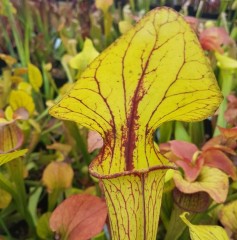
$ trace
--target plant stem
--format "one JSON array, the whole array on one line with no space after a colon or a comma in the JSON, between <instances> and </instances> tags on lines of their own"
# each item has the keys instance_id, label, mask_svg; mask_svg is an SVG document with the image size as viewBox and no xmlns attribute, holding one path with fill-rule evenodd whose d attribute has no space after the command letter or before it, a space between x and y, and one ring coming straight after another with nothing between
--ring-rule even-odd
<instances>
[{"instance_id":1,"label":"plant stem","mask_svg":"<svg viewBox=\"0 0 237 240\"><path fill-rule=\"evenodd\" d=\"M40 113L35 120L38 122L39 121L45 117L48 116L48 112L49 108L46 108L42 113L41 111L41 115Z\"/></svg>"},{"instance_id":2,"label":"plant stem","mask_svg":"<svg viewBox=\"0 0 237 240\"><path fill-rule=\"evenodd\" d=\"M159 143L163 143L169 141L171 138L172 133L174 124L174 122L170 121L171 122L166 122L161 125L159 129Z\"/></svg>"},{"instance_id":3,"label":"plant stem","mask_svg":"<svg viewBox=\"0 0 237 240\"><path fill-rule=\"evenodd\" d=\"M112 17L109 11L110 10L105 10L107 11L103 11L103 16L104 14L103 21L104 31L105 37L106 42L105 40L105 42L106 46L110 45L112 41L111 36L112 19Z\"/></svg>"},{"instance_id":4,"label":"plant stem","mask_svg":"<svg viewBox=\"0 0 237 240\"><path fill-rule=\"evenodd\" d=\"M143 3L144 7L143 5L145 12L148 12L150 8L151 0L145 0Z\"/></svg>"},{"instance_id":5,"label":"plant stem","mask_svg":"<svg viewBox=\"0 0 237 240\"><path fill-rule=\"evenodd\" d=\"M57 123L50 128L47 129L41 133L41 137L42 136L60 127L61 125L62 127L62 122L59 122Z\"/></svg>"},{"instance_id":6,"label":"plant stem","mask_svg":"<svg viewBox=\"0 0 237 240\"><path fill-rule=\"evenodd\" d=\"M235 193L231 195L227 197L227 198L226 202L230 202L237 199L237 193Z\"/></svg>"},{"instance_id":7,"label":"plant stem","mask_svg":"<svg viewBox=\"0 0 237 240\"><path fill-rule=\"evenodd\" d=\"M183 223L179 216L184 212L184 211L175 204L174 205L171 217L169 224L169 225L165 239L166 240L176 240L180 237L187 226ZM192 219L194 215L192 214L190 214L188 218L190 219L188 220Z\"/></svg>"},{"instance_id":8,"label":"plant stem","mask_svg":"<svg viewBox=\"0 0 237 240\"><path fill-rule=\"evenodd\" d=\"M30 47L29 45L31 33L31 23L32 21L29 9L29 7L26 0L24 0L25 17L25 21L24 21L26 25L25 24L24 38L24 48L25 64L27 65L29 63L30 57Z\"/></svg>"},{"instance_id":9,"label":"plant stem","mask_svg":"<svg viewBox=\"0 0 237 240\"><path fill-rule=\"evenodd\" d=\"M66 126L70 133L72 135L76 142L76 146L78 146L82 154L84 160L87 165L89 165L91 161L89 153L88 154L86 143L84 141L83 137L82 137L80 132L76 123L68 121L64 121L65 126Z\"/></svg>"},{"instance_id":10,"label":"plant stem","mask_svg":"<svg viewBox=\"0 0 237 240\"><path fill-rule=\"evenodd\" d=\"M204 138L204 128L202 120L201 122L197 122L189 123L189 134L191 138L191 142L198 146L198 147L202 147L201 146L203 143L205 139Z\"/></svg>"},{"instance_id":11,"label":"plant stem","mask_svg":"<svg viewBox=\"0 0 237 240\"><path fill-rule=\"evenodd\" d=\"M46 71L44 65L45 65L43 61L41 65L41 66L43 78L44 84L44 91L45 97L46 99L50 99L49 94L50 94L49 90L50 92L49 82Z\"/></svg>"},{"instance_id":12,"label":"plant stem","mask_svg":"<svg viewBox=\"0 0 237 240\"><path fill-rule=\"evenodd\" d=\"M48 195L48 209L49 213L51 210L52 212L55 207L58 201L61 197L62 193L63 195L63 190L61 189L54 189L51 194L50 192Z\"/></svg>"},{"instance_id":13,"label":"plant stem","mask_svg":"<svg viewBox=\"0 0 237 240\"><path fill-rule=\"evenodd\" d=\"M169 184L169 182L167 183L165 183L164 190L162 198L162 206L160 214L161 219L164 225L166 230L169 228L170 221L170 217L172 212L173 206L173 200L172 191L170 190L166 192L165 191L167 184Z\"/></svg>"},{"instance_id":14,"label":"plant stem","mask_svg":"<svg viewBox=\"0 0 237 240\"><path fill-rule=\"evenodd\" d=\"M73 83L74 81L72 76L71 71L66 61L63 60L63 57L61 60L61 63L66 73L68 80L69 83Z\"/></svg>"},{"instance_id":15,"label":"plant stem","mask_svg":"<svg viewBox=\"0 0 237 240\"><path fill-rule=\"evenodd\" d=\"M196 14L196 18L200 18L202 11L204 3L204 2L205 1L201 0L198 6L198 8Z\"/></svg>"},{"instance_id":16,"label":"plant stem","mask_svg":"<svg viewBox=\"0 0 237 240\"><path fill-rule=\"evenodd\" d=\"M134 0L129 0L130 5L133 12L135 12L135 4Z\"/></svg>"},{"instance_id":17,"label":"plant stem","mask_svg":"<svg viewBox=\"0 0 237 240\"><path fill-rule=\"evenodd\" d=\"M10 38L4 26L3 25L2 21L0 21L0 25L2 32L3 36L5 39L6 44L9 51L12 57L13 56L15 59L16 57L16 55L13 48Z\"/></svg>"},{"instance_id":18,"label":"plant stem","mask_svg":"<svg viewBox=\"0 0 237 240\"><path fill-rule=\"evenodd\" d=\"M26 221L28 224L29 228L32 233L35 231L35 228L32 217L29 212L27 208L27 197L25 188L23 175L24 171L24 166L23 162L21 158L19 158L7 163L9 174L11 179L14 183L16 187L17 190L18 200L16 200L16 203L18 207L18 210L19 212Z\"/></svg>"},{"instance_id":19,"label":"plant stem","mask_svg":"<svg viewBox=\"0 0 237 240\"><path fill-rule=\"evenodd\" d=\"M22 42L21 39L20 34L17 28L17 25L12 12L11 9L9 0L3 0L4 7L5 7L7 12L9 23L10 23L13 35L16 45L17 49L20 59L21 62L23 66L26 66L27 64L25 57L24 51L24 47Z\"/></svg>"},{"instance_id":20,"label":"plant stem","mask_svg":"<svg viewBox=\"0 0 237 240\"><path fill-rule=\"evenodd\" d=\"M185 127L183 122L177 121L175 123L175 131L174 129L175 138L176 140L180 140L184 141L191 142L191 139Z\"/></svg>"},{"instance_id":21,"label":"plant stem","mask_svg":"<svg viewBox=\"0 0 237 240\"><path fill-rule=\"evenodd\" d=\"M224 114L226 110L227 106L227 97L230 93L232 89L233 81L233 75L231 71L229 70L222 70L221 68L219 75L219 82L221 82L221 90L224 97L224 98L219 108L219 113L218 115L216 127L214 132L214 136L218 135L219 133L218 125L219 126L225 128L227 125L227 123L225 119L224 118Z\"/></svg>"},{"instance_id":22,"label":"plant stem","mask_svg":"<svg viewBox=\"0 0 237 240\"><path fill-rule=\"evenodd\" d=\"M0 223L3 229L7 235L7 239L10 240L12 240L12 237L7 227L2 219L0 217Z\"/></svg>"}]
</instances>

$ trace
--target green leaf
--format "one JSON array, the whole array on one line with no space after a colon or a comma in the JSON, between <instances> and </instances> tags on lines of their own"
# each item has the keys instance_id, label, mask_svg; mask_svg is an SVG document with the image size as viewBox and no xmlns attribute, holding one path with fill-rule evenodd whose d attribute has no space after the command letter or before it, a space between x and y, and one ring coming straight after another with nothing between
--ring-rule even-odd
<instances>
[{"instance_id":1,"label":"green leaf","mask_svg":"<svg viewBox=\"0 0 237 240\"><path fill-rule=\"evenodd\" d=\"M49 225L49 220L52 214L51 212L46 212L48 213L45 213L39 218L36 229L37 231L37 235L42 239L53 239L54 234L50 228Z\"/></svg>"},{"instance_id":2,"label":"green leaf","mask_svg":"<svg viewBox=\"0 0 237 240\"><path fill-rule=\"evenodd\" d=\"M6 191L11 194L15 201L17 201L18 197L18 195L15 187L13 183L8 179L7 178L6 176L1 173L0 174L0 188Z\"/></svg>"},{"instance_id":3,"label":"green leaf","mask_svg":"<svg viewBox=\"0 0 237 240\"><path fill-rule=\"evenodd\" d=\"M107 239L104 232L101 232L101 233L96 236L97 237L92 238L92 240L107 240Z\"/></svg>"},{"instance_id":4,"label":"green leaf","mask_svg":"<svg viewBox=\"0 0 237 240\"><path fill-rule=\"evenodd\" d=\"M23 156L27 153L28 149L21 149L23 150L19 150L14 152L2 154L0 154L0 166L19 157Z\"/></svg>"},{"instance_id":5,"label":"green leaf","mask_svg":"<svg viewBox=\"0 0 237 240\"><path fill-rule=\"evenodd\" d=\"M215 55L217 59L217 64L221 69L228 70L236 70L237 68L237 61L234 59L226 56L222 54L216 52Z\"/></svg>"},{"instance_id":6,"label":"green leaf","mask_svg":"<svg viewBox=\"0 0 237 240\"><path fill-rule=\"evenodd\" d=\"M38 219L37 212L38 205L40 198L43 188L41 187L36 188L38 189L32 188L30 189L32 193L30 195L28 203L28 208L34 222L35 224L37 221L37 217Z\"/></svg>"},{"instance_id":7,"label":"green leaf","mask_svg":"<svg viewBox=\"0 0 237 240\"><path fill-rule=\"evenodd\" d=\"M171 139L171 135L173 130L173 126L174 126L173 122L167 122L165 123L164 123L160 126L159 131L159 143L162 143L167 142Z\"/></svg>"},{"instance_id":8,"label":"green leaf","mask_svg":"<svg viewBox=\"0 0 237 240\"><path fill-rule=\"evenodd\" d=\"M180 140L188 142L191 142L191 138L188 133L184 126L185 125L181 122L175 122L175 138L176 140Z\"/></svg>"}]
</instances>

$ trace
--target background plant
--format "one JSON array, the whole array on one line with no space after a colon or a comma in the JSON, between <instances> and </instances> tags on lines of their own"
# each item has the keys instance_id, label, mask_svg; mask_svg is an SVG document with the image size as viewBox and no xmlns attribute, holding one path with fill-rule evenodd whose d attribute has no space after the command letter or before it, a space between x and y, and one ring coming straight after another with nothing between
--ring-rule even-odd
<instances>
[{"instance_id":1,"label":"background plant","mask_svg":"<svg viewBox=\"0 0 237 240\"><path fill-rule=\"evenodd\" d=\"M188 239L189 235L179 215L185 211L193 212L187 217L195 224L219 224L219 219L233 240L236 234L236 227L224 220L229 205L234 208L236 196L236 180L234 176L236 169L236 105L235 101L236 81L236 15L236 1L216 1L212 4L202 1L188 5L188 1L181 1L179 6L172 5L172 1L89 1L58 2L50 1L15 1L3 0L0 4L0 26L1 30L0 39L1 78L0 85L1 92L0 105L0 149L3 163L12 158L17 158L1 166L0 183L2 209L0 213L0 234L7 239L53 239L54 234L49 227L50 214L63 200L73 194L86 193L103 197L103 193L98 182L88 174L88 165L98 152L100 138L90 133L84 128L73 123L56 120L48 115L48 108L67 91L94 58L117 38L133 26L140 17L152 7L164 5L171 5L185 15L196 17L187 19L196 32L207 56L210 60L225 99L216 115L209 119L196 123L186 123L175 121L163 124L156 132L154 139L159 143L169 143L160 148L178 166L183 174L173 173L167 176L157 239ZM220 197L226 208L221 209L221 204L211 200L208 194L199 198L208 200L211 204L197 211L192 205L202 205L194 200L189 200L191 207L183 206L186 197L196 199L195 195L183 191L180 182L190 181L185 174L186 169L183 163L191 164L194 170L198 168L199 174L192 182L196 186L202 180L207 166L221 173L226 182L225 194L221 194ZM195 152L190 151L190 158L185 158L176 152L172 145L173 139L196 144ZM108 240L109 228L104 228L99 238ZM202 18L216 18L210 21ZM20 151L28 149L25 155ZM171 228L173 221L178 224ZM103 223L98 231L102 230ZM228 163L223 165L218 163ZM58 229L58 234L62 234Z\"/></svg>"}]
</instances>

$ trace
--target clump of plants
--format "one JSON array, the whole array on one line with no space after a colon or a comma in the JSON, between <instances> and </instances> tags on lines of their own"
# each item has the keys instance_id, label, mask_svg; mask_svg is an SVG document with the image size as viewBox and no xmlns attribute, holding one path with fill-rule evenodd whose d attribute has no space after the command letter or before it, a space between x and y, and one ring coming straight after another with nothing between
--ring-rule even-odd
<instances>
[{"instance_id":1,"label":"clump of plants","mask_svg":"<svg viewBox=\"0 0 237 240\"><path fill-rule=\"evenodd\" d=\"M44 1L15 1L3 0L0 4L0 61L1 67L0 90L0 234L2 239L68 239L72 240L139 239L236 239L237 203L236 158L237 141L236 118L236 73L237 65L235 13L236 2L209 3L201 1L199 5L172 5L165 1L121 1L105 0L64 2Z\"/></svg>"}]
</instances>

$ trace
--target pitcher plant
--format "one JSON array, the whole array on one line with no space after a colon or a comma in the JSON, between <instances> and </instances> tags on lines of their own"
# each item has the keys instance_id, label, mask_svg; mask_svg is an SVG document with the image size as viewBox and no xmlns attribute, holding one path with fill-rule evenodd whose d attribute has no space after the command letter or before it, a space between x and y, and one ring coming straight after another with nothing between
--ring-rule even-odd
<instances>
[{"instance_id":1,"label":"pitcher plant","mask_svg":"<svg viewBox=\"0 0 237 240\"><path fill-rule=\"evenodd\" d=\"M174 167L159 151L159 148L153 140L154 131L163 123L173 120L192 122L202 120L214 113L222 100L222 96L209 63L200 45L195 33L181 15L171 9L163 7L154 9L147 14L131 29L122 36L99 55L82 74L72 89L54 106L50 110L50 114L57 118L73 121L88 128L96 131L103 137L104 145L96 159L90 164L90 175L102 180L109 215L112 240L128 239L133 240L155 240L157 231L164 180L167 169Z\"/></svg>"}]
</instances>

